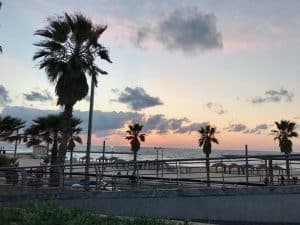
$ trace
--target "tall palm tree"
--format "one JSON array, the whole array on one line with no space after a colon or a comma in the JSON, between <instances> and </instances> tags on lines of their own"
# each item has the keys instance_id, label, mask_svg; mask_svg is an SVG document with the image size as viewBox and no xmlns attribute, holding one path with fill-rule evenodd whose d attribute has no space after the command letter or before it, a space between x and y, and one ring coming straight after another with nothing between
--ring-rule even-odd
<instances>
[{"instance_id":1,"label":"tall palm tree","mask_svg":"<svg viewBox=\"0 0 300 225\"><path fill-rule=\"evenodd\" d=\"M137 160L137 153L140 148L140 141L144 142L146 134L142 133L140 133L143 127L143 126L137 123L133 125L129 125L129 130L125 131L130 135L126 136L126 138L129 142L130 140L131 150L134 154L134 165L133 176L136 176L137 166L136 162Z\"/></svg>"},{"instance_id":2,"label":"tall palm tree","mask_svg":"<svg viewBox=\"0 0 300 225\"><path fill-rule=\"evenodd\" d=\"M15 158L16 156L17 148L17 144L22 141L23 136L24 135L19 133L20 129L24 128L25 126L25 121L22 120L22 119L9 116L1 117L0 115L0 140L10 142L10 143L15 142L14 155Z\"/></svg>"},{"instance_id":3,"label":"tall palm tree","mask_svg":"<svg viewBox=\"0 0 300 225\"><path fill-rule=\"evenodd\" d=\"M296 123L288 120L281 120L280 122L276 121L275 122L275 123L277 130L273 130L271 131L275 136L274 140L278 140L279 141L279 145L281 152L285 154L286 158L286 168L288 182L290 179L290 174L289 161L288 157L289 155L292 151L292 142L289 138L298 137L298 133L295 131L296 127Z\"/></svg>"},{"instance_id":4,"label":"tall palm tree","mask_svg":"<svg viewBox=\"0 0 300 225\"><path fill-rule=\"evenodd\" d=\"M206 158L206 164L207 182L207 186L210 186L210 168L209 157L211 153L212 143L214 143L219 144L218 140L215 138L216 128L209 125L207 125L205 126L200 128L198 131L199 132L201 136L199 140L198 139L199 147L203 147L203 153L205 154Z\"/></svg>"},{"instance_id":5,"label":"tall palm tree","mask_svg":"<svg viewBox=\"0 0 300 225\"><path fill-rule=\"evenodd\" d=\"M97 66L96 61L99 58L111 62L107 49L97 42L98 40L107 27L103 26L93 25L91 21L83 15L79 14L70 15L66 12L64 16L53 19L49 19L49 25L45 28L41 30L37 30L34 34L40 36L44 39L35 45L41 48L34 54L33 60L40 59L39 64L40 69L45 69L47 75L50 81L56 84L55 91L58 98L57 105L64 106L63 119L63 126L62 141L59 148L59 163L64 163L69 138L72 132L71 123L73 108L76 102L82 100L88 93L88 87L86 75L92 76L93 85L97 85L96 74L108 74Z\"/></svg>"}]
</instances>

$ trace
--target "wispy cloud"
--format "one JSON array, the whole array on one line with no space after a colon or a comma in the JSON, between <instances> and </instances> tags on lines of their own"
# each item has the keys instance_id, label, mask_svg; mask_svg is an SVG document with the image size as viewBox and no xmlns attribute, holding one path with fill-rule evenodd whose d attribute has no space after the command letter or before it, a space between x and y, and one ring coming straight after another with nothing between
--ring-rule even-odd
<instances>
[{"instance_id":1,"label":"wispy cloud","mask_svg":"<svg viewBox=\"0 0 300 225\"><path fill-rule=\"evenodd\" d=\"M258 125L254 128L245 130L244 133L257 134L261 134L263 130L264 131L267 130L269 127L269 125L265 124L260 124Z\"/></svg>"},{"instance_id":2,"label":"wispy cloud","mask_svg":"<svg viewBox=\"0 0 300 225\"><path fill-rule=\"evenodd\" d=\"M202 127L207 125L209 124L208 120L207 122L198 123L194 123L184 126L181 127L174 132L176 133L189 133L197 131Z\"/></svg>"},{"instance_id":3,"label":"wispy cloud","mask_svg":"<svg viewBox=\"0 0 300 225\"><path fill-rule=\"evenodd\" d=\"M218 115L222 115L226 113L227 112L221 104L214 103L212 102L207 102L209 103L205 104L205 108L206 107L210 110L218 114Z\"/></svg>"},{"instance_id":4,"label":"wispy cloud","mask_svg":"<svg viewBox=\"0 0 300 225\"><path fill-rule=\"evenodd\" d=\"M238 132L245 131L247 128L247 126L243 124L239 123L235 124L231 124L227 127L224 128L224 130L227 130L229 132Z\"/></svg>"},{"instance_id":5,"label":"wispy cloud","mask_svg":"<svg viewBox=\"0 0 300 225\"><path fill-rule=\"evenodd\" d=\"M11 100L9 96L8 90L2 85L0 83L0 107L2 104L2 106L6 105L6 104L11 102Z\"/></svg>"},{"instance_id":6,"label":"wispy cloud","mask_svg":"<svg viewBox=\"0 0 300 225\"><path fill-rule=\"evenodd\" d=\"M188 122L188 119L186 118L176 119L174 118L168 119L162 114L159 114L151 116L145 121L145 127L144 125L145 131L156 131L157 133L164 134L170 131L176 131L182 128L183 124L184 123Z\"/></svg>"},{"instance_id":7,"label":"wispy cloud","mask_svg":"<svg viewBox=\"0 0 300 225\"><path fill-rule=\"evenodd\" d=\"M163 105L162 101L157 97L153 97L148 94L143 88L139 87L133 88L127 87L122 91L117 93L115 89L115 93L119 95L117 99L111 99L111 101L127 104L128 107L133 110L139 111L143 109L160 105Z\"/></svg>"},{"instance_id":8,"label":"wispy cloud","mask_svg":"<svg viewBox=\"0 0 300 225\"><path fill-rule=\"evenodd\" d=\"M263 96L257 96L252 98L251 101L253 104L272 103L278 103L283 101L287 102L291 102L293 100L294 94L283 88L279 90L267 90Z\"/></svg>"},{"instance_id":9,"label":"wispy cloud","mask_svg":"<svg viewBox=\"0 0 300 225\"><path fill-rule=\"evenodd\" d=\"M221 33L218 31L216 23L216 16L212 13L205 13L201 11L196 7L191 8L186 8L178 10L174 10L161 20L157 22L152 26L138 28L134 41L137 47L148 47L144 45L149 39L161 44L165 48L172 51L180 51L191 54L214 49L221 49L223 46Z\"/></svg>"},{"instance_id":10,"label":"wispy cloud","mask_svg":"<svg viewBox=\"0 0 300 225\"><path fill-rule=\"evenodd\" d=\"M53 98L48 90L44 90L42 91L32 91L29 93L23 93L24 96L27 101L38 101L42 102L45 101L49 101L53 100Z\"/></svg>"}]
</instances>

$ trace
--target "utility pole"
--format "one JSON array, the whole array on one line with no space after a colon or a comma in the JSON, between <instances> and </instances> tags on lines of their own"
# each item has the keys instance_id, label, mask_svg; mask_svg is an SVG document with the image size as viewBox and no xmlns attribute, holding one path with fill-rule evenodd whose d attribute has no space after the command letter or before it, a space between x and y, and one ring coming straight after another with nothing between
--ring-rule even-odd
<instances>
[{"instance_id":1,"label":"utility pole","mask_svg":"<svg viewBox=\"0 0 300 225\"><path fill-rule=\"evenodd\" d=\"M87 143L86 156L85 175L85 189L88 190L89 188L89 173L90 155L91 144L92 126L93 117L94 99L94 88L95 84L94 82L96 78L95 78L93 74L91 77L91 85L90 104L89 113L88 128Z\"/></svg>"}]
</instances>

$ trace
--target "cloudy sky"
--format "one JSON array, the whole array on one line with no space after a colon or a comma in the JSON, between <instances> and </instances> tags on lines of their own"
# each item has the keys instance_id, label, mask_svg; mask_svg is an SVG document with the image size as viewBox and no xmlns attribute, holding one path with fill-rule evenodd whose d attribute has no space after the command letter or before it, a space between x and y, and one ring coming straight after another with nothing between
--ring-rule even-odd
<instances>
[{"instance_id":1,"label":"cloudy sky","mask_svg":"<svg viewBox=\"0 0 300 225\"><path fill-rule=\"evenodd\" d=\"M251 149L277 150L278 146L270 134L274 121L284 119L292 120L300 124L300 65L299 61L300 43L300 1L294 0L283 1L259 0L246 1L232 0L189 1L173 0L130 0L126 1L108 0L25 0L4 0L0 14L0 44L3 48L3 53L0 57L0 114L23 117L29 124L32 118L62 111L56 104L57 98L54 93L54 85L49 83L44 71L38 69L37 62L32 61L33 54L38 49L32 45L40 39L33 32L46 26L48 17L60 15L64 12L80 12L89 17L95 23L109 26L99 41L109 49L113 63L100 62L101 67L110 74L99 78L99 84L96 90L93 143L99 144L105 139L112 145L126 145L125 135L126 127L130 122L143 123L147 138L146 146L157 146L197 147L198 128L209 123L216 126L218 131L217 136L220 142L218 149L241 149L247 143ZM89 97L76 104L74 114L83 120L83 126L86 131L88 103ZM294 143L295 151L300 150L300 142L298 138Z\"/></svg>"}]
</instances>

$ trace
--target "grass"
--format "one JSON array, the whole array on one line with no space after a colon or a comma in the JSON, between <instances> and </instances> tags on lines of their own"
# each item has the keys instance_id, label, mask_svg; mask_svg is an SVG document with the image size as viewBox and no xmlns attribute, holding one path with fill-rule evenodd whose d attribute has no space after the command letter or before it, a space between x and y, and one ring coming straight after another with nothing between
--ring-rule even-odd
<instances>
[{"instance_id":1,"label":"grass","mask_svg":"<svg viewBox=\"0 0 300 225\"><path fill-rule=\"evenodd\" d=\"M166 220L148 217L135 217L131 218L123 217L105 216L105 217L94 213L86 212L80 209L69 209L61 208L56 205L52 202L30 202L25 204L24 204L19 208L14 208L0 207L0 224L11 225L175 225L176 223Z\"/></svg>"}]
</instances>

